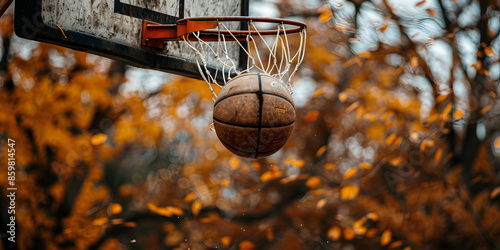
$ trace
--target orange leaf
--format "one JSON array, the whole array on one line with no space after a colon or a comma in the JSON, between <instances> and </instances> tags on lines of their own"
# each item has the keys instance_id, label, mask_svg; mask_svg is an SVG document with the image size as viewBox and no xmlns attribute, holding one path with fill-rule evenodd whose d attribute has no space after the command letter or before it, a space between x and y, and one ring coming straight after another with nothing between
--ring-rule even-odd
<instances>
[{"instance_id":1,"label":"orange leaf","mask_svg":"<svg viewBox=\"0 0 500 250\"><path fill-rule=\"evenodd\" d=\"M394 142L397 137L397 135L396 134L392 134L388 136L386 140L386 144L389 146Z\"/></svg>"},{"instance_id":2,"label":"orange leaf","mask_svg":"<svg viewBox=\"0 0 500 250\"><path fill-rule=\"evenodd\" d=\"M500 194L500 187L495 187L497 188L494 188L490 194L490 199L494 199L496 197Z\"/></svg>"},{"instance_id":3,"label":"orange leaf","mask_svg":"<svg viewBox=\"0 0 500 250\"><path fill-rule=\"evenodd\" d=\"M453 117L455 120L459 119L463 117L463 112L460 110L456 110L453 115Z\"/></svg>"},{"instance_id":4,"label":"orange leaf","mask_svg":"<svg viewBox=\"0 0 500 250\"><path fill-rule=\"evenodd\" d=\"M365 58L369 58L373 55L369 52L361 52L357 54L360 55L358 56Z\"/></svg>"},{"instance_id":5,"label":"orange leaf","mask_svg":"<svg viewBox=\"0 0 500 250\"><path fill-rule=\"evenodd\" d=\"M225 236L221 238L221 244L226 247L230 245L231 244L231 240L232 241L230 236Z\"/></svg>"},{"instance_id":6,"label":"orange leaf","mask_svg":"<svg viewBox=\"0 0 500 250\"><path fill-rule=\"evenodd\" d=\"M338 97L341 103L344 103L348 98L348 93L344 92L342 92L338 94Z\"/></svg>"},{"instance_id":7,"label":"orange leaf","mask_svg":"<svg viewBox=\"0 0 500 250\"><path fill-rule=\"evenodd\" d=\"M422 151L422 152L428 147L433 147L435 146L435 142L433 140L429 139L424 139L426 140L423 140L420 146L420 151Z\"/></svg>"},{"instance_id":8,"label":"orange leaf","mask_svg":"<svg viewBox=\"0 0 500 250\"><path fill-rule=\"evenodd\" d=\"M324 146L320 147L317 151L315 155L317 157L321 156L326 151L327 147L325 144Z\"/></svg>"},{"instance_id":9,"label":"orange leaf","mask_svg":"<svg viewBox=\"0 0 500 250\"><path fill-rule=\"evenodd\" d=\"M326 163L324 166L325 169L329 169L330 170L335 169L336 165L332 163Z\"/></svg>"},{"instance_id":10,"label":"orange leaf","mask_svg":"<svg viewBox=\"0 0 500 250\"><path fill-rule=\"evenodd\" d=\"M334 241L336 241L340 238L341 234L341 229L338 227L335 226L330 228L327 234L328 237Z\"/></svg>"},{"instance_id":11,"label":"orange leaf","mask_svg":"<svg viewBox=\"0 0 500 250\"><path fill-rule=\"evenodd\" d=\"M344 32L350 31L350 28L346 26L339 24L335 24L334 27L337 31Z\"/></svg>"},{"instance_id":12,"label":"orange leaf","mask_svg":"<svg viewBox=\"0 0 500 250\"><path fill-rule=\"evenodd\" d=\"M439 103L446 99L448 96L448 94L444 95L439 95L436 99L436 103Z\"/></svg>"},{"instance_id":13,"label":"orange leaf","mask_svg":"<svg viewBox=\"0 0 500 250\"><path fill-rule=\"evenodd\" d=\"M111 214L118 214L122 212L122 206L120 204L116 203L111 203L109 207L109 212L110 210Z\"/></svg>"},{"instance_id":14,"label":"orange leaf","mask_svg":"<svg viewBox=\"0 0 500 250\"><path fill-rule=\"evenodd\" d=\"M441 159L443 151L440 147L436 152L435 157L434 159L435 163L439 163Z\"/></svg>"},{"instance_id":15,"label":"orange leaf","mask_svg":"<svg viewBox=\"0 0 500 250\"><path fill-rule=\"evenodd\" d=\"M329 4L325 4L321 6L317 11L319 13L325 13L330 12L332 11L330 6Z\"/></svg>"},{"instance_id":16,"label":"orange leaf","mask_svg":"<svg viewBox=\"0 0 500 250\"><path fill-rule=\"evenodd\" d=\"M323 23L331 19L333 16L331 12L327 12L325 13L321 13L319 16L319 21Z\"/></svg>"},{"instance_id":17,"label":"orange leaf","mask_svg":"<svg viewBox=\"0 0 500 250\"><path fill-rule=\"evenodd\" d=\"M192 204L191 208L193 215L197 216L201 210L202 209L202 205L201 201L198 200L196 201Z\"/></svg>"},{"instance_id":18,"label":"orange leaf","mask_svg":"<svg viewBox=\"0 0 500 250\"><path fill-rule=\"evenodd\" d=\"M304 166L304 160L295 160L290 164L298 168L300 168Z\"/></svg>"},{"instance_id":19,"label":"orange leaf","mask_svg":"<svg viewBox=\"0 0 500 250\"><path fill-rule=\"evenodd\" d=\"M449 38L454 38L455 37L455 33L450 33L446 36Z\"/></svg>"},{"instance_id":20,"label":"orange leaf","mask_svg":"<svg viewBox=\"0 0 500 250\"><path fill-rule=\"evenodd\" d=\"M353 103L346 108L345 111L346 113L350 113L351 112L359 106L359 102L355 102Z\"/></svg>"},{"instance_id":21,"label":"orange leaf","mask_svg":"<svg viewBox=\"0 0 500 250\"><path fill-rule=\"evenodd\" d=\"M380 242L381 246L385 246L390 243L392 238L392 234L390 230L385 230L382 234L380 240Z\"/></svg>"},{"instance_id":22,"label":"orange leaf","mask_svg":"<svg viewBox=\"0 0 500 250\"><path fill-rule=\"evenodd\" d=\"M255 244L247 240L243 240L245 241L240 242L239 247L240 250L253 250L255 248Z\"/></svg>"},{"instance_id":23,"label":"orange leaf","mask_svg":"<svg viewBox=\"0 0 500 250\"><path fill-rule=\"evenodd\" d=\"M321 209L325 206L327 202L326 199L322 198L324 199L321 199L317 202L316 207L317 209Z\"/></svg>"},{"instance_id":24,"label":"orange leaf","mask_svg":"<svg viewBox=\"0 0 500 250\"><path fill-rule=\"evenodd\" d=\"M500 136L496 137L493 144L495 148L495 149L499 149L500 147Z\"/></svg>"},{"instance_id":25,"label":"orange leaf","mask_svg":"<svg viewBox=\"0 0 500 250\"><path fill-rule=\"evenodd\" d=\"M432 16L435 16L437 14L436 10L428 8L428 9L425 10Z\"/></svg>"},{"instance_id":26,"label":"orange leaf","mask_svg":"<svg viewBox=\"0 0 500 250\"><path fill-rule=\"evenodd\" d=\"M314 121L318 118L319 114L319 112L317 111L310 111L306 116L304 120L306 121L304 122L310 123Z\"/></svg>"},{"instance_id":27,"label":"orange leaf","mask_svg":"<svg viewBox=\"0 0 500 250\"><path fill-rule=\"evenodd\" d=\"M318 188L322 181L321 178L320 178L316 176L312 176L314 177L310 177L306 182L306 186L307 186L312 189Z\"/></svg>"},{"instance_id":28,"label":"orange leaf","mask_svg":"<svg viewBox=\"0 0 500 250\"><path fill-rule=\"evenodd\" d=\"M232 169L235 169L239 167L240 161L237 157L232 157L229 161L230 165Z\"/></svg>"},{"instance_id":29,"label":"orange leaf","mask_svg":"<svg viewBox=\"0 0 500 250\"><path fill-rule=\"evenodd\" d=\"M346 228L344 231L343 236L344 234L344 239L347 240L353 240L355 236L355 233L353 229L351 228Z\"/></svg>"},{"instance_id":30,"label":"orange leaf","mask_svg":"<svg viewBox=\"0 0 500 250\"><path fill-rule=\"evenodd\" d=\"M419 2L415 5L417 7L424 4L426 1L427 0L423 0Z\"/></svg>"},{"instance_id":31,"label":"orange leaf","mask_svg":"<svg viewBox=\"0 0 500 250\"><path fill-rule=\"evenodd\" d=\"M109 221L107 217L101 217L103 218L98 218L93 220L92 223L92 225L97 226L101 226Z\"/></svg>"},{"instance_id":32,"label":"orange leaf","mask_svg":"<svg viewBox=\"0 0 500 250\"><path fill-rule=\"evenodd\" d=\"M259 162L255 161L253 161L252 164L252 168L256 169L257 170L261 168L261 164Z\"/></svg>"},{"instance_id":33,"label":"orange leaf","mask_svg":"<svg viewBox=\"0 0 500 250\"><path fill-rule=\"evenodd\" d=\"M187 195L184 199L184 202L191 202L196 196L197 195L193 192L191 192L191 193Z\"/></svg>"},{"instance_id":34,"label":"orange leaf","mask_svg":"<svg viewBox=\"0 0 500 250\"><path fill-rule=\"evenodd\" d=\"M90 140L91 140L91 144L94 145L100 145L107 139L107 135L103 133L100 133L93 135Z\"/></svg>"},{"instance_id":35,"label":"orange leaf","mask_svg":"<svg viewBox=\"0 0 500 250\"><path fill-rule=\"evenodd\" d=\"M374 221L378 221L379 220L379 216L375 213L369 213L366 215L364 216L369 219Z\"/></svg>"},{"instance_id":36,"label":"orange leaf","mask_svg":"<svg viewBox=\"0 0 500 250\"><path fill-rule=\"evenodd\" d=\"M491 105L487 105L489 106L486 106L480 110L481 115L482 114L485 114L487 112L491 109Z\"/></svg>"},{"instance_id":37,"label":"orange leaf","mask_svg":"<svg viewBox=\"0 0 500 250\"><path fill-rule=\"evenodd\" d=\"M492 48L488 46L488 47L485 48L484 51L487 56L491 56L496 55L496 54Z\"/></svg>"},{"instance_id":38,"label":"orange leaf","mask_svg":"<svg viewBox=\"0 0 500 250\"><path fill-rule=\"evenodd\" d=\"M373 168L372 164L365 162L363 162L359 164L359 167L362 169L371 170Z\"/></svg>"},{"instance_id":39,"label":"orange leaf","mask_svg":"<svg viewBox=\"0 0 500 250\"><path fill-rule=\"evenodd\" d=\"M225 179L224 178L221 182L221 185L224 186L230 186L231 184L231 182Z\"/></svg>"},{"instance_id":40,"label":"orange leaf","mask_svg":"<svg viewBox=\"0 0 500 250\"><path fill-rule=\"evenodd\" d=\"M385 32L388 27L388 22L384 22L384 23L380 29L381 32Z\"/></svg>"},{"instance_id":41,"label":"orange leaf","mask_svg":"<svg viewBox=\"0 0 500 250\"><path fill-rule=\"evenodd\" d=\"M340 193L341 200L348 200L353 199L358 196L359 192L359 188L360 187L351 185L347 185L341 188Z\"/></svg>"},{"instance_id":42,"label":"orange leaf","mask_svg":"<svg viewBox=\"0 0 500 250\"><path fill-rule=\"evenodd\" d=\"M408 246L403 249L404 250L411 250L413 249L409 246ZM455 1L459 1L457 0L452 0Z\"/></svg>"},{"instance_id":43,"label":"orange leaf","mask_svg":"<svg viewBox=\"0 0 500 250\"><path fill-rule=\"evenodd\" d=\"M417 58L417 56L413 56L412 58L411 56L410 63L410 67L413 69L419 66L418 56Z\"/></svg>"},{"instance_id":44,"label":"orange leaf","mask_svg":"<svg viewBox=\"0 0 500 250\"><path fill-rule=\"evenodd\" d=\"M390 244L388 248L390 249L394 249L399 247L403 245L403 241L399 240L400 241L396 241L391 244Z\"/></svg>"},{"instance_id":45,"label":"orange leaf","mask_svg":"<svg viewBox=\"0 0 500 250\"><path fill-rule=\"evenodd\" d=\"M343 179L346 180L350 179L352 177L357 173L357 169L355 168L351 168L347 170L344 175Z\"/></svg>"},{"instance_id":46,"label":"orange leaf","mask_svg":"<svg viewBox=\"0 0 500 250\"><path fill-rule=\"evenodd\" d=\"M324 88L320 88L314 92L313 97L315 98L323 94L324 92Z\"/></svg>"}]
</instances>

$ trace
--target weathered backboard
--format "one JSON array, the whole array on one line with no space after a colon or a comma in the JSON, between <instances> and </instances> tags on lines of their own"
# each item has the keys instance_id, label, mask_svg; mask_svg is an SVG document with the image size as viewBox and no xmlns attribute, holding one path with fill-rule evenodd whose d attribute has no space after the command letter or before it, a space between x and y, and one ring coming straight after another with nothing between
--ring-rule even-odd
<instances>
[{"instance_id":1,"label":"weathered backboard","mask_svg":"<svg viewBox=\"0 0 500 250\"><path fill-rule=\"evenodd\" d=\"M15 0L15 32L20 37L55 44L95 54L122 61L137 67L154 69L196 78L200 78L193 51L182 42L169 42L164 51L141 46L142 21L146 20L162 24L174 24L178 20L186 17L213 16L248 16L248 0ZM237 44L231 44L232 48L228 48L231 58L243 65L246 59ZM215 68L216 60L207 59L209 68Z\"/></svg>"}]
</instances>

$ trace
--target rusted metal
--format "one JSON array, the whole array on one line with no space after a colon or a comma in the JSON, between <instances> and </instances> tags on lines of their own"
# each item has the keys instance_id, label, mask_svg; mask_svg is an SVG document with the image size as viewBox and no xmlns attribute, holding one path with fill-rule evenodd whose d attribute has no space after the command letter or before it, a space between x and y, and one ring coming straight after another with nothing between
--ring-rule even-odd
<instances>
[{"instance_id":1,"label":"rusted metal","mask_svg":"<svg viewBox=\"0 0 500 250\"><path fill-rule=\"evenodd\" d=\"M277 18L258 17L236 16L220 16L216 17L198 17L181 19L175 24L166 25L153 23L148 21L143 21L142 40L142 44L145 46L160 48L164 48L163 41L175 41L182 40L183 35L193 42L199 39L188 34L198 32L198 37L204 41L218 41L220 36L224 36L226 41L234 41L235 39L239 41L245 41L249 35L260 35L264 36L268 35L287 34L298 33L307 27L303 22ZM265 30L259 31L250 29L250 24L248 30L233 30L217 29L219 22L243 22L247 23L258 22L282 24L296 27L292 27L294 28Z\"/></svg>"}]
</instances>

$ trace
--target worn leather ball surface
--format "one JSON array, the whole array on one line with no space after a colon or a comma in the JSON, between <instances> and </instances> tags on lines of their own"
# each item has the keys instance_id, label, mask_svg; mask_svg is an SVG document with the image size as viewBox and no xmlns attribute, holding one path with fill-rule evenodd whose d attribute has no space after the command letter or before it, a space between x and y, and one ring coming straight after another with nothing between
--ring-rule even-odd
<instances>
[{"instance_id":1,"label":"worn leather ball surface","mask_svg":"<svg viewBox=\"0 0 500 250\"><path fill-rule=\"evenodd\" d=\"M213 117L215 130L219 139L226 148L235 154L244 157L250 157L255 158L268 156L276 152L284 146L293 130L296 114L292 98L284 83L277 79L266 74L258 73L246 73L232 79L221 89L214 105Z\"/></svg>"}]
</instances>

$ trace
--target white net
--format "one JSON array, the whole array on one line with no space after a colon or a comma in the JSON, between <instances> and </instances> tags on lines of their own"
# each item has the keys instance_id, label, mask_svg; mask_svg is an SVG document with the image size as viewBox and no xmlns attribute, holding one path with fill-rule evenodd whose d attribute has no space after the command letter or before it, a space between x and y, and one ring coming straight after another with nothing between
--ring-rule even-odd
<instances>
[{"instance_id":1,"label":"white net","mask_svg":"<svg viewBox=\"0 0 500 250\"><path fill-rule=\"evenodd\" d=\"M291 81L303 60L305 55L306 33L306 28L303 29L292 37L287 31L286 23L278 23L275 29L276 34L272 35L260 33L254 21L245 21L248 26L248 31L244 38L241 38L241 34L237 37L228 27L228 22L218 21L217 30L217 42L205 42L199 32L194 32L182 37L184 41L196 54L196 60L200 74L209 87L212 94L212 99L215 103L217 96L215 92L215 86L223 87L229 81L233 78L242 74L250 72L258 72L267 74L281 81L289 90L291 95L293 92ZM245 52L247 60L246 65L240 65L236 58L230 58L228 51L228 43L233 43L237 42L243 54ZM215 70L210 70L207 65L207 56L213 56L217 61ZM188 39L188 36L193 36L197 39Z\"/></svg>"}]
</instances>

